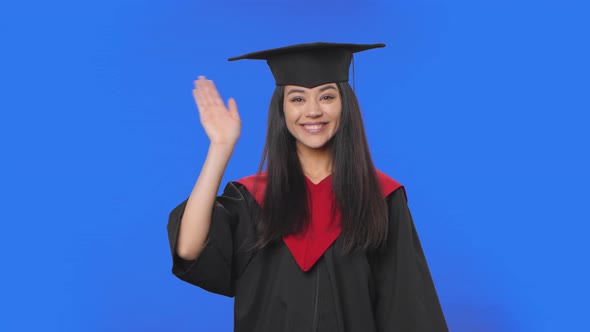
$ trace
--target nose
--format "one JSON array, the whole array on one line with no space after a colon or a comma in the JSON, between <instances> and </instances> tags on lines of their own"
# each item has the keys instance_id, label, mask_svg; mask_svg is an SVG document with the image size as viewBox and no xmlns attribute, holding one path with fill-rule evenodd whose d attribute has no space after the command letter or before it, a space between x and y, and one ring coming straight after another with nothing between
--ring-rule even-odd
<instances>
[{"instance_id":1,"label":"nose","mask_svg":"<svg viewBox=\"0 0 590 332\"><path fill-rule=\"evenodd\" d=\"M323 112L323 111L319 102L317 101L314 102L309 104L309 107L305 115L310 118L317 118L322 116Z\"/></svg>"}]
</instances>

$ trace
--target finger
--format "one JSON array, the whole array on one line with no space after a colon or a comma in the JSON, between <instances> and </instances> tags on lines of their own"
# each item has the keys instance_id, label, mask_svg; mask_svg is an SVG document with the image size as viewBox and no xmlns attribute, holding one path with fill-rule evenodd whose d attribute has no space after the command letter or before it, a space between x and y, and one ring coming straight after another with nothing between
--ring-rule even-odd
<instances>
[{"instance_id":1,"label":"finger","mask_svg":"<svg viewBox=\"0 0 590 332\"><path fill-rule=\"evenodd\" d=\"M193 92L193 96L199 112L201 113L205 111L206 109L206 108L203 104L201 93L202 92L198 89L193 89L192 92Z\"/></svg>"},{"instance_id":2,"label":"finger","mask_svg":"<svg viewBox=\"0 0 590 332\"><path fill-rule=\"evenodd\" d=\"M214 104L210 96L209 89L209 85L207 81L204 76L200 76L196 83L196 89L198 93L197 95L199 99L200 104L203 109L211 109L211 106L214 105Z\"/></svg>"},{"instance_id":3,"label":"finger","mask_svg":"<svg viewBox=\"0 0 590 332\"><path fill-rule=\"evenodd\" d=\"M213 82L210 80L206 80L203 85L203 95L205 99L207 104L213 106L223 106L223 102L220 100L219 95L215 87Z\"/></svg>"},{"instance_id":4,"label":"finger","mask_svg":"<svg viewBox=\"0 0 590 332\"><path fill-rule=\"evenodd\" d=\"M203 106L208 107L210 108L213 104L212 99L210 96L210 92L209 91L210 89L208 81L204 77L200 77L198 81L197 82L197 89L199 92L200 99Z\"/></svg>"},{"instance_id":5,"label":"finger","mask_svg":"<svg viewBox=\"0 0 590 332\"><path fill-rule=\"evenodd\" d=\"M208 87L208 91L210 98L214 105L220 106L224 106L224 104L214 83L211 79L207 81Z\"/></svg>"},{"instance_id":6,"label":"finger","mask_svg":"<svg viewBox=\"0 0 590 332\"><path fill-rule=\"evenodd\" d=\"M194 85L193 94L195 98L195 101L199 101L202 105L203 100L202 99L202 81L201 77L203 76L201 76L196 80L194 81Z\"/></svg>"},{"instance_id":7,"label":"finger","mask_svg":"<svg viewBox=\"0 0 590 332\"><path fill-rule=\"evenodd\" d=\"M199 112L203 112L207 111L208 108L206 104L206 99L203 95L203 85L205 81L204 77L200 76L198 80L194 82L196 87L197 88L193 89L193 95L198 108Z\"/></svg>"},{"instance_id":8,"label":"finger","mask_svg":"<svg viewBox=\"0 0 590 332\"><path fill-rule=\"evenodd\" d=\"M204 76L199 76L197 80L194 81L195 89L202 91L206 88L205 87L206 80Z\"/></svg>"},{"instance_id":9,"label":"finger","mask_svg":"<svg viewBox=\"0 0 590 332\"><path fill-rule=\"evenodd\" d=\"M195 80L194 81L194 87L197 88L202 85L202 84L205 79L205 77L203 76L197 76L199 77Z\"/></svg>"},{"instance_id":10,"label":"finger","mask_svg":"<svg viewBox=\"0 0 590 332\"><path fill-rule=\"evenodd\" d=\"M228 101L228 106L230 115L236 119L240 119L238 111L237 104L234 98L230 98Z\"/></svg>"}]
</instances>

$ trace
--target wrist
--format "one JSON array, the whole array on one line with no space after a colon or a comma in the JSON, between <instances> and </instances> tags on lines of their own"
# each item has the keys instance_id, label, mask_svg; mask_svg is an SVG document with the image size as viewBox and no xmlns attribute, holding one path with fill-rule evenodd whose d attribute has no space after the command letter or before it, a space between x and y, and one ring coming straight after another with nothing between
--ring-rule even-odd
<instances>
[{"instance_id":1,"label":"wrist","mask_svg":"<svg viewBox=\"0 0 590 332\"><path fill-rule=\"evenodd\" d=\"M209 147L209 151L207 152L211 155L222 156L228 156L228 157L232 154L235 147L235 143L211 143Z\"/></svg>"}]
</instances>

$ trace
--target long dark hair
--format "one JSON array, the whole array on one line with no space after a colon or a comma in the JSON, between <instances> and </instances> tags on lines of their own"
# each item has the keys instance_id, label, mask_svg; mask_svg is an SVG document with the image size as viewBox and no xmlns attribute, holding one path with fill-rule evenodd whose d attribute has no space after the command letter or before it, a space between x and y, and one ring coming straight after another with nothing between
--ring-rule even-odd
<instances>
[{"instance_id":1,"label":"long dark hair","mask_svg":"<svg viewBox=\"0 0 590 332\"><path fill-rule=\"evenodd\" d=\"M341 95L342 111L338 129L330 144L333 168L331 177L332 187L341 216L343 244L342 253L361 252L382 247L385 243L388 225L386 205L372 160L367 141L359 105L355 93L347 82L337 83ZM261 211L257 224L258 236L257 249L279 240L284 235L292 234L301 230L309 220L309 214L305 179L297 152L295 139L287 129L283 109L284 86L277 86L271 100L269 109L266 141L258 172L261 172L266 161L267 179Z\"/></svg>"}]
</instances>

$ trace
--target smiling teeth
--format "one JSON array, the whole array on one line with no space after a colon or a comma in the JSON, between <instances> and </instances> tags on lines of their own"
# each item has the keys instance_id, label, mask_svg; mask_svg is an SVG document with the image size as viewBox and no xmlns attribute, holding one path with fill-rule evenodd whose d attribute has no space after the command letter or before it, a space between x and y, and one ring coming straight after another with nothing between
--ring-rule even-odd
<instances>
[{"instance_id":1,"label":"smiling teeth","mask_svg":"<svg viewBox=\"0 0 590 332\"><path fill-rule=\"evenodd\" d=\"M305 125L304 127L307 129L312 130L316 130L321 128L325 125L323 124L313 124L311 125Z\"/></svg>"}]
</instances>

